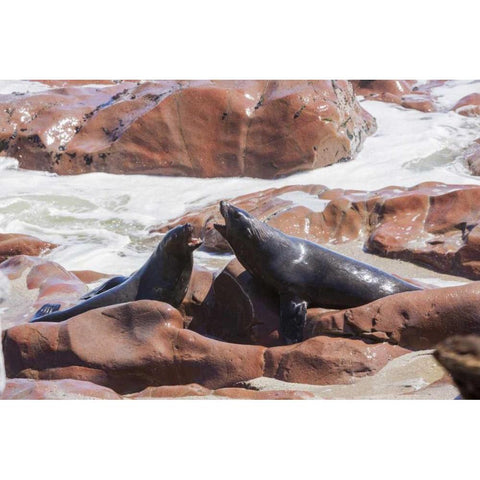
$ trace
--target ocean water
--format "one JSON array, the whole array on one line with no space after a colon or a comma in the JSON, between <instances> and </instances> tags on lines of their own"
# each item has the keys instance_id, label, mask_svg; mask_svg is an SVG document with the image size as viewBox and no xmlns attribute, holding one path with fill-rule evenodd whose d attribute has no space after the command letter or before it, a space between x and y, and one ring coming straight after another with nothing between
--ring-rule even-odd
<instances>
[{"instance_id":1,"label":"ocean water","mask_svg":"<svg viewBox=\"0 0 480 480\"><path fill-rule=\"evenodd\" d=\"M347 188L365 190L375 190L389 185L412 186L425 181L435 181L458 184L480 184L480 179L469 174L461 159L462 151L480 136L480 118L464 117L448 110L462 97L473 92L480 93L480 81L451 81L433 90L440 112L425 113L386 103L361 100L362 106L377 119L378 129L375 135L367 138L359 155L352 161L275 180L243 178L200 179L177 177L133 176L96 173L73 176L60 176L43 172L20 170L14 158L0 158L0 232L29 234L61 245L46 256L70 270L92 270L115 274L129 274L138 268L148 257L162 236L148 233L150 227L210 203L263 189L288 185L318 183L331 188ZM16 82L0 82L0 94L15 91L40 91L46 87L40 83L20 81ZM324 206L320 200L299 194L294 201L321 210ZM211 255L196 251L196 260L201 264L212 265Z\"/></svg>"}]
</instances>

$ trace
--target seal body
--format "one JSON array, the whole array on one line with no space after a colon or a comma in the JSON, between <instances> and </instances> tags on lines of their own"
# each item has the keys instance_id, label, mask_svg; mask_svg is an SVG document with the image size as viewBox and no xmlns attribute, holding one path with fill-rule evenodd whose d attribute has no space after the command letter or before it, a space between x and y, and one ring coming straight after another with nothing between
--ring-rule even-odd
<instances>
[{"instance_id":1,"label":"seal body","mask_svg":"<svg viewBox=\"0 0 480 480\"><path fill-rule=\"evenodd\" d=\"M214 225L229 243L238 259L249 273L275 290L280 296L280 332L288 344L302 340L307 306L319 306L327 308L346 308L358 306L392 294L408 291L419 290L420 288L367 264L337 253L307 240L287 235L259 220L244 211L225 202L220 202L220 209L226 225Z\"/></svg>"},{"instance_id":2,"label":"seal body","mask_svg":"<svg viewBox=\"0 0 480 480\"><path fill-rule=\"evenodd\" d=\"M185 224L176 227L167 233L148 260L140 269L129 277L115 277L113 282L102 285L97 293L91 292L88 299L68 309L34 317L30 322L59 322L93 309L136 300L147 299L165 302L177 308L186 294L193 266L193 251L201 245L201 241L192 237L193 227L189 224Z\"/></svg>"}]
</instances>

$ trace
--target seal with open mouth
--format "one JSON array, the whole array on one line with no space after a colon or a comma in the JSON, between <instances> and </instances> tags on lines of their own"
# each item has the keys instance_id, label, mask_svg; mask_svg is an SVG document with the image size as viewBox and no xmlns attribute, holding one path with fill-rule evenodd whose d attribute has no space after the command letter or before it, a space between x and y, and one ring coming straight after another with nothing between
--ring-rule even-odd
<instances>
[{"instance_id":1,"label":"seal with open mouth","mask_svg":"<svg viewBox=\"0 0 480 480\"><path fill-rule=\"evenodd\" d=\"M46 304L36 313L31 322L59 322L93 309L110 305L145 299L155 300L165 302L175 307L180 305L187 291L193 266L193 251L202 244L201 240L193 237L193 226L187 223L176 227L166 234L148 260L139 270L116 285L104 287L103 291L72 307L62 311L54 311L59 309L59 305L51 304Z\"/></svg>"},{"instance_id":2,"label":"seal with open mouth","mask_svg":"<svg viewBox=\"0 0 480 480\"><path fill-rule=\"evenodd\" d=\"M222 200L220 204L220 211L225 220L225 225L213 225L230 244L236 256L249 273L275 290L280 295L280 333L286 343L294 343L303 340L303 329L306 318L307 306L319 306L329 308L347 308L361 305L392 294L408 291L419 290L420 288L369 265L348 257L306 240L287 235L252 216L248 213Z\"/></svg>"}]
</instances>

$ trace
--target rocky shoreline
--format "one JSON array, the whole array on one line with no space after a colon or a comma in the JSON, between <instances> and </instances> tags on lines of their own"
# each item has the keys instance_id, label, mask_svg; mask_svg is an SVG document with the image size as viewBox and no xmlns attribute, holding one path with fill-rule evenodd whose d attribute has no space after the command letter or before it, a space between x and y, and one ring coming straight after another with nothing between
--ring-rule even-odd
<instances>
[{"instance_id":1,"label":"rocky shoreline","mask_svg":"<svg viewBox=\"0 0 480 480\"><path fill-rule=\"evenodd\" d=\"M57 324L27 322L38 308L45 303L60 302L63 309L73 305L96 282L108 276L97 272L69 272L53 262L29 254L32 247L44 244L39 239L10 235L3 254L8 257L0 266L0 272L10 280L14 292L5 302L3 345L8 378L4 398L156 398L336 398L327 392L343 392L342 384L350 385L344 398L357 398L357 388L363 398L377 398L378 384L365 382L366 378L383 378L386 369L394 360L416 352L429 358L429 369L433 363L432 349L451 335L480 333L480 317L477 312L478 282L468 280L467 269L460 270L464 284L443 288L423 284L424 290L393 295L353 309L334 311L317 308L309 308L303 343L283 346L279 334L278 298L250 275L235 258L217 271L196 267L192 275L189 290L179 310L161 302L141 301L94 310ZM480 191L478 187L430 183L409 188L390 187L376 192L341 191L313 185L274 189L234 199L233 203L248 210L276 228L336 248L363 248L382 229L393 232L394 247L408 245L413 240L409 230L402 239L405 224L416 230L416 248L428 249L440 265L440 239L447 240L450 253L453 245L459 252L469 244L468 235L475 231L474 218L480 218L476 198ZM223 252L227 246L210 226L218 220L213 206L155 228L163 233L185 221L192 222L199 235L204 237L206 251ZM384 393L399 398L430 398L426 390L454 399L459 393L441 368L442 374L422 380L418 389ZM252 388L257 378L265 378L266 390ZM310 392L305 385L331 385ZM278 381L296 385L295 390L287 389ZM460 227L462 223L470 225L467 236ZM410 220L419 217L418 228Z\"/></svg>"},{"instance_id":2,"label":"rocky shoreline","mask_svg":"<svg viewBox=\"0 0 480 480\"><path fill-rule=\"evenodd\" d=\"M391 273L422 286L422 290L395 294L358 307L337 310L309 307L302 342L285 346L279 333L278 295L248 273L236 258L213 268L194 267L186 297L178 309L160 301L142 300L92 310L59 323L27 323L44 303L57 303L64 309L76 304L82 295L110 275L94 271L69 271L47 257L59 245L26 234L0 233L0 274L8 280L9 290L2 301L2 343L7 377L2 399L48 399L73 398L134 399L171 398L200 399L456 398L460 391L441 365L451 365L441 359L458 346L448 344L450 337L480 334L480 317L477 306L480 293L480 186L428 182L409 187L391 185L375 191L332 188L317 184L271 188L228 200L280 231L356 256L369 255L373 263L385 260ZM84 86L68 82L36 94L2 96L0 127L2 155L18 157L21 167L66 174L100 171L206 177L243 175L272 178L353 158L367 136L375 132L375 121L359 104L355 94L431 113L436 107L428 87L416 90L410 81L298 82L146 82L126 81ZM150 233L162 234L187 221L204 241L202 252L215 260L218 254L231 253L229 245L213 227L221 218L216 202L149 228ZM451 110L461 115L476 115L476 95L458 101ZM452 280L453 287L416 280L415 265L427 268L433 278ZM465 163L475 169L476 143L465 154ZM200 128L198 111L206 112L212 123ZM405 271L386 261L413 265Z\"/></svg>"}]
</instances>

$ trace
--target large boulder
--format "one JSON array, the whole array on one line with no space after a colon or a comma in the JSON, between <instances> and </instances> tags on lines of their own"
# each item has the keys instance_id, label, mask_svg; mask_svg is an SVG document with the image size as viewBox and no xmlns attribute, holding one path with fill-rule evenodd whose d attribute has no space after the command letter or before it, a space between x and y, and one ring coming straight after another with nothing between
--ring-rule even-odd
<instances>
[{"instance_id":1,"label":"large boulder","mask_svg":"<svg viewBox=\"0 0 480 480\"><path fill-rule=\"evenodd\" d=\"M218 388L261 375L263 371L263 347L235 345L209 339L188 330L183 330L183 318L179 311L167 304L148 300L134 302L93 310L60 323L40 323L20 325L6 330L4 342L7 376L43 379L75 378L101 384L122 393L130 393L152 386L198 383L208 388Z\"/></svg>"},{"instance_id":2,"label":"large boulder","mask_svg":"<svg viewBox=\"0 0 480 480\"><path fill-rule=\"evenodd\" d=\"M36 93L0 95L0 154L17 158L21 168L45 170L59 174L73 174L93 172L152 174L207 177L244 176L272 178L325 166L339 161L352 159L360 149L365 138L376 130L375 120L357 102L351 84L346 81L156 81L142 82L126 81L103 86L73 84Z\"/></svg>"},{"instance_id":3,"label":"large boulder","mask_svg":"<svg viewBox=\"0 0 480 480\"><path fill-rule=\"evenodd\" d=\"M341 311L327 313L319 312L316 316L312 308L309 312L309 317L304 333L305 337L313 337L317 335L336 335L363 338L372 341L387 342L413 350L419 350L433 348L441 341L452 335L480 333L480 311L478 307L480 295L480 282L473 282L464 286L440 288L436 289L401 293L383 298L362 306Z\"/></svg>"},{"instance_id":4,"label":"large boulder","mask_svg":"<svg viewBox=\"0 0 480 480\"><path fill-rule=\"evenodd\" d=\"M426 182L409 188L405 187L389 186L372 192L355 190L331 189L321 185L299 185L267 190L238 197L230 201L233 205L246 210L256 217L287 234L307 239L320 244L339 244L355 240L363 242L365 250L371 253L412 262L446 273L464 276L473 279L480 279L480 187L475 185L449 185L438 182ZM179 224L187 221L194 225L195 235L205 238L205 248L214 251L229 251L229 246L213 227L213 223L224 223L217 203L154 227L150 231L165 232Z\"/></svg>"},{"instance_id":5,"label":"large boulder","mask_svg":"<svg viewBox=\"0 0 480 480\"><path fill-rule=\"evenodd\" d=\"M295 345L266 348L262 346L233 344L206 337L192 331L183 329L183 318L179 311L165 303L144 300L93 310L60 323L39 323L19 325L5 331L3 341L7 376L40 380L52 380L68 378L92 382L110 388L122 394L137 392L150 386L178 385L196 383L208 389L232 387L241 382L263 376L267 376L288 381L315 384L349 383L355 378L375 373L391 359L408 352L404 348L386 343L370 344L361 340L324 337L316 337Z\"/></svg>"}]
</instances>

